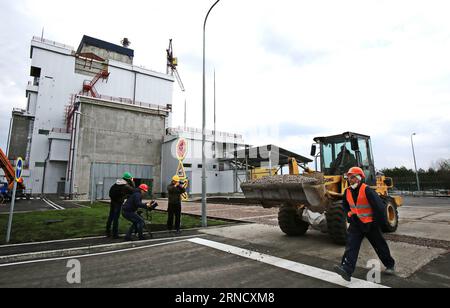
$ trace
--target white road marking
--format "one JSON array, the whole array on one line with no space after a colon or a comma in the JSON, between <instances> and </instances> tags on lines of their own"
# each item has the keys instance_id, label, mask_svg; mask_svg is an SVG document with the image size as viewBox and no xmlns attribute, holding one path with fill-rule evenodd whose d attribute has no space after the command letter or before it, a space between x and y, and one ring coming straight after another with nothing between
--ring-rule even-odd
<instances>
[{"instance_id":1,"label":"white road marking","mask_svg":"<svg viewBox=\"0 0 450 308\"><path fill-rule=\"evenodd\" d=\"M177 237L182 240L171 241L163 243L123 249L98 253L80 255L76 256L69 256L53 258L44 259L36 260L24 261L12 263L0 264L0 268L21 265L47 262L63 260L72 259L76 259L107 255L118 253L133 251L145 249L155 247L173 244L187 242L186 238L190 238L194 237L198 238L198 236L207 236L205 235L195 235L191 236ZM77 249L84 249L91 248L109 246L107 245L98 245L100 246L95 246L75 248L71 248L72 250ZM171 238L165 238L148 240L147 242L165 240L173 240L172 236ZM53 251L48 251L45 253L50 253ZM124 243L120 243L116 245L119 245Z\"/></svg>"},{"instance_id":2,"label":"white road marking","mask_svg":"<svg viewBox=\"0 0 450 308\"><path fill-rule=\"evenodd\" d=\"M47 205L56 210L61 210L50 203L44 198L41 200L44 201Z\"/></svg>"},{"instance_id":3,"label":"white road marking","mask_svg":"<svg viewBox=\"0 0 450 308\"><path fill-rule=\"evenodd\" d=\"M47 201L54 205L56 207L60 208L61 210L65 210L65 208L48 199L47 200Z\"/></svg>"},{"instance_id":4,"label":"white road marking","mask_svg":"<svg viewBox=\"0 0 450 308\"><path fill-rule=\"evenodd\" d=\"M237 247L199 238L194 238L187 241L194 243L219 250L225 252L274 266L295 272L307 276L334 284L349 288L387 288L389 287L358 279L352 278L351 283L344 280L336 273L325 270L300 263L291 261L284 259L248 250Z\"/></svg>"},{"instance_id":5,"label":"white road marking","mask_svg":"<svg viewBox=\"0 0 450 308\"><path fill-rule=\"evenodd\" d=\"M53 208L57 210L64 210L66 209L49 200L45 198L41 199L46 203Z\"/></svg>"}]
</instances>

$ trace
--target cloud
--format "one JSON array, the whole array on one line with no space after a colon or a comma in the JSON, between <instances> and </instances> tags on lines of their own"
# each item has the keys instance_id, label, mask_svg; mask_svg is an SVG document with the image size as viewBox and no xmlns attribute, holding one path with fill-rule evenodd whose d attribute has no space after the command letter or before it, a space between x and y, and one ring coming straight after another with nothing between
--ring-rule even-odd
<instances>
[{"instance_id":1,"label":"cloud","mask_svg":"<svg viewBox=\"0 0 450 308\"><path fill-rule=\"evenodd\" d=\"M322 51L309 50L305 47L306 48L298 48L292 44L292 40L289 40L289 38L277 33L270 29L266 29L262 34L261 43L262 46L267 52L283 58L289 62L293 65L300 66L306 65L318 60L326 55L326 52Z\"/></svg>"},{"instance_id":2,"label":"cloud","mask_svg":"<svg viewBox=\"0 0 450 308\"><path fill-rule=\"evenodd\" d=\"M213 70L217 75L217 126L220 131L243 133L247 143L256 144L274 143L302 154L308 153L313 137L355 131L372 136L376 162L379 168L401 165L411 166L410 133L416 131L418 166L425 168L438 159L449 155L450 145L445 134L450 128L450 60L450 26L446 1L428 1L425 7L422 1L358 1L354 0L332 1L300 1L288 0L272 1L222 0L211 14L207 26L206 80L207 128L213 128ZM135 63L157 71L166 72L165 52L170 38L174 40L175 55L179 58L179 71L186 88L185 94L174 86L174 125L182 125L185 99L188 105L188 126L202 126L202 40L203 20L212 1L140 1L124 8L120 1L69 2L19 0L12 2L5 1L0 4L0 16L8 29L0 33L2 42L8 42L0 51L0 147L4 148L12 107L25 107L24 91L29 72L29 42L33 34L38 36L45 25L45 37L76 47L84 33L117 43L124 37L129 37L136 54ZM67 23L68 13L77 17L77 23ZM99 11L105 17L99 22Z\"/></svg>"}]
</instances>

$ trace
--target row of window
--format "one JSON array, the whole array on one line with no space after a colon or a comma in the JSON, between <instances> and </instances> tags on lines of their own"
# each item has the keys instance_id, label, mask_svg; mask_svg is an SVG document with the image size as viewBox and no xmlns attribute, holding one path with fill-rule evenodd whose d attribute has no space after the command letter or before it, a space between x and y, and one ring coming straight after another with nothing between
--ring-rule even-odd
<instances>
[{"instance_id":1,"label":"row of window","mask_svg":"<svg viewBox=\"0 0 450 308\"><path fill-rule=\"evenodd\" d=\"M184 164L183 166L186 168L192 168L192 164ZM203 165L202 164L198 164L197 167L198 169L202 169ZM213 169L217 169L217 165L213 165Z\"/></svg>"}]
</instances>

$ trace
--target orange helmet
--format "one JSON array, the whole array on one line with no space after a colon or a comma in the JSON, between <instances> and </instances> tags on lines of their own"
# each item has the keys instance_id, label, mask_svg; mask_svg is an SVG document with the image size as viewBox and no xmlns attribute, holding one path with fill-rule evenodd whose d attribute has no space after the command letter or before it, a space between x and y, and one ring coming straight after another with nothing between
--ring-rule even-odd
<instances>
[{"instance_id":1,"label":"orange helmet","mask_svg":"<svg viewBox=\"0 0 450 308\"><path fill-rule=\"evenodd\" d=\"M358 175L362 176L363 179L367 178L366 177L364 172L361 168L357 167L353 167L348 171L347 176L352 175Z\"/></svg>"},{"instance_id":2,"label":"orange helmet","mask_svg":"<svg viewBox=\"0 0 450 308\"><path fill-rule=\"evenodd\" d=\"M148 185L144 184L143 184L139 186L139 189L143 190L144 192L148 192L149 188Z\"/></svg>"}]
</instances>

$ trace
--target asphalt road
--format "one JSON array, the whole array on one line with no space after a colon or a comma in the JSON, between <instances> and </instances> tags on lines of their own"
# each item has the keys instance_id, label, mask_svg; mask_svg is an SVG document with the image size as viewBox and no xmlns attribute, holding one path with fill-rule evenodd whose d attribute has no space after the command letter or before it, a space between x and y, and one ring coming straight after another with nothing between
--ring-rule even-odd
<instances>
[{"instance_id":1,"label":"asphalt road","mask_svg":"<svg viewBox=\"0 0 450 308\"><path fill-rule=\"evenodd\" d=\"M0 288L22 287L29 288L45 288L49 287L64 288L120 287L133 288L271 288L326 288L344 287L344 281L338 279L338 283L328 281L322 277L311 276L296 272L290 264L286 269L278 266L284 262L294 262L297 267L304 265L327 271L328 275L333 275L332 269L335 262L303 254L298 251L285 251L282 242L270 247L243 241L209 235L200 234L192 237L214 243L225 244L236 248L237 256L229 247L222 251L183 239L177 242L161 240L151 246L132 250L109 252L104 254L42 261L33 261L23 264L0 265ZM448 266L450 259L448 254L433 262L424 270L407 279L396 277L381 275L381 285L389 287L450 287L450 278ZM72 267L67 267L69 261L75 259L80 262L80 284L70 284L66 279ZM355 278L365 280L368 270L359 268L355 274ZM283 262L273 263L263 263L272 258L278 258ZM260 252L264 255L257 260L251 259L251 255L259 256Z\"/></svg>"},{"instance_id":2,"label":"asphalt road","mask_svg":"<svg viewBox=\"0 0 450 308\"><path fill-rule=\"evenodd\" d=\"M268 224L245 224L183 233L191 237L177 239L172 236L160 238L145 247L141 247L68 258L30 261L23 263L0 264L0 288L20 287L35 288L55 287L59 288L122 287L183 288L271 288L352 287L333 276L332 269L342 256L343 247L334 245L326 234L310 231L303 237L286 237L279 229ZM431 248L402 242L389 242L399 267L399 277L381 275L381 285L389 287L450 287L450 253L444 249ZM399 228L399 234L447 239L449 224L447 207L450 206L449 198L422 198L406 197L402 214L404 218ZM361 249L360 262L354 277L364 284L368 270L363 267L366 261L374 257L373 249L366 243ZM79 260L81 268L81 284L71 284L66 280L72 268L68 268L68 261L73 259ZM206 240L214 244L210 246L193 242L192 238ZM248 217L256 215L252 212L247 213ZM88 245L96 245L94 240Z\"/></svg>"},{"instance_id":3,"label":"asphalt road","mask_svg":"<svg viewBox=\"0 0 450 308\"><path fill-rule=\"evenodd\" d=\"M38 211L42 211L55 210L59 208L67 209L72 208L77 208L81 206L76 203L56 200L44 199L36 197L28 200L24 198L17 199L14 206L14 213L21 213ZM0 205L0 214L9 214L10 208L11 203L10 202Z\"/></svg>"},{"instance_id":4,"label":"asphalt road","mask_svg":"<svg viewBox=\"0 0 450 308\"><path fill-rule=\"evenodd\" d=\"M427 206L434 207L450 207L450 197L419 197L403 196L405 206L418 206L429 207Z\"/></svg>"}]
</instances>

